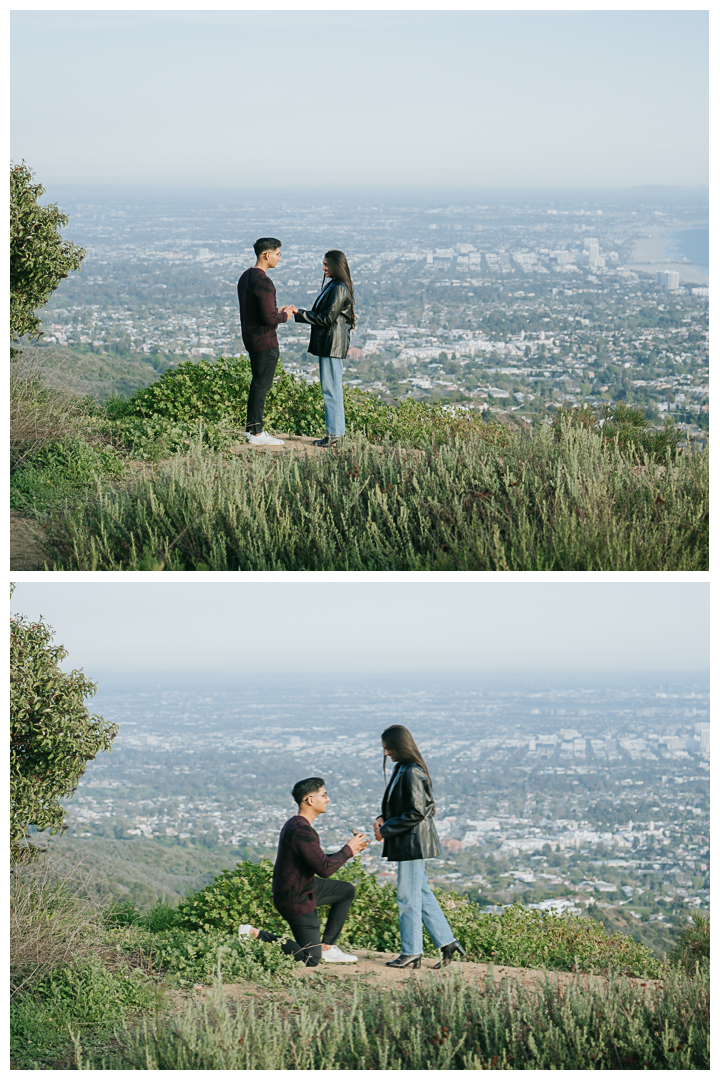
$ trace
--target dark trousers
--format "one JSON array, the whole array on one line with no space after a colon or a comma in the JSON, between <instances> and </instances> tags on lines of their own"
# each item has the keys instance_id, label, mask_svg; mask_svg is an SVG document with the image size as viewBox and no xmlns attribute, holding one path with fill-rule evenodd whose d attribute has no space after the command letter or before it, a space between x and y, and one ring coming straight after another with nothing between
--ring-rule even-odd
<instances>
[{"instance_id":1,"label":"dark trousers","mask_svg":"<svg viewBox=\"0 0 720 1080\"><path fill-rule=\"evenodd\" d=\"M278 360L280 355L278 346L261 352L249 352L249 358L251 363L252 377L248 401L246 431L256 435L263 431L263 416L266 397L273 381Z\"/></svg>"},{"instance_id":2,"label":"dark trousers","mask_svg":"<svg viewBox=\"0 0 720 1080\"><path fill-rule=\"evenodd\" d=\"M331 905L322 939L322 943L331 945L336 942L342 930L355 894L355 887L351 882L326 879L316 879L315 885L316 907ZM282 951L309 966L319 966L322 956L319 918L316 910L293 919L287 919L293 939L282 944ZM260 931L259 938L266 941L278 941L280 936L266 931Z\"/></svg>"}]
</instances>

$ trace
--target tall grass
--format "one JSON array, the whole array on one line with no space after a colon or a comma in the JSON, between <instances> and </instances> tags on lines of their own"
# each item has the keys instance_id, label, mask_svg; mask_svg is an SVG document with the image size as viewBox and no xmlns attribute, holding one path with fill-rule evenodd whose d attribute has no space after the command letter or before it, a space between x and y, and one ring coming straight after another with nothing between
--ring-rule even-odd
<instances>
[{"instance_id":1,"label":"tall grass","mask_svg":"<svg viewBox=\"0 0 720 1080\"><path fill-rule=\"evenodd\" d=\"M192 1001L181 1015L124 1032L116 1052L83 1062L81 1042L76 1043L78 1068L177 1070L484 1069L709 1069L709 986L707 977L692 980L669 970L661 985L634 984L618 979L593 989L572 986L561 990L550 976L536 993L508 981L496 988L490 972L486 985L469 984L457 974L435 978L431 973L393 988L392 994L379 988L356 986L346 1000L336 985L323 991L316 983L297 990L294 1002L232 1008L224 996L219 979L209 1001Z\"/></svg>"},{"instance_id":2,"label":"tall grass","mask_svg":"<svg viewBox=\"0 0 720 1080\"><path fill-rule=\"evenodd\" d=\"M55 554L53 569L74 570L563 570L597 571L704 570L708 565L708 455L670 452L664 463L625 454L617 441L607 441L596 431L566 423L556 430L545 428L528 438L513 434L502 448L472 435L423 450L370 444L359 436L343 448L312 459L260 452L230 460L196 446L189 456L143 476L123 490L86 497L51 523L47 532Z\"/></svg>"},{"instance_id":3,"label":"tall grass","mask_svg":"<svg viewBox=\"0 0 720 1080\"><path fill-rule=\"evenodd\" d=\"M85 420L93 406L88 398L78 393L77 385L69 372L58 365L57 355L53 349L43 349L27 344L14 350L10 366L10 440L12 465L14 469L43 447L67 437L77 438L78 430L86 426Z\"/></svg>"},{"instance_id":4,"label":"tall grass","mask_svg":"<svg viewBox=\"0 0 720 1080\"><path fill-rule=\"evenodd\" d=\"M73 960L92 957L100 945L104 929L101 901L92 899L83 888L82 868L76 861L65 858L53 859L46 855L35 863L18 863L12 868L10 895L10 939L11 987L13 994L23 993L54 971Z\"/></svg>"}]
</instances>

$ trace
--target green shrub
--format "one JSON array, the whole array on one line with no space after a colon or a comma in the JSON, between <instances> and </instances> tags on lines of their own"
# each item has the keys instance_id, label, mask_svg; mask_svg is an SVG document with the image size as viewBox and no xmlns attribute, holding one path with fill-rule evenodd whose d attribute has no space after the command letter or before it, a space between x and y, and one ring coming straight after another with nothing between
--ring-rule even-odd
<instances>
[{"instance_id":1,"label":"green shrub","mask_svg":"<svg viewBox=\"0 0 720 1080\"><path fill-rule=\"evenodd\" d=\"M710 915L696 911L692 913L690 925L681 931L677 944L669 956L670 961L680 965L692 974L697 968L705 969L709 968L710 948Z\"/></svg>"},{"instance_id":2,"label":"green shrub","mask_svg":"<svg viewBox=\"0 0 720 1080\"><path fill-rule=\"evenodd\" d=\"M601 407L584 404L578 407L564 407L558 410L553 419L552 425L557 437L562 439L562 432L567 425L592 430L601 434L606 443L616 442L625 455L634 460L642 461L646 456L657 462L663 462L669 456L674 459L682 443L688 441L685 432L674 425L672 419L668 417L662 429L651 429L645 411L621 402L613 404L607 403Z\"/></svg>"},{"instance_id":3,"label":"green shrub","mask_svg":"<svg viewBox=\"0 0 720 1080\"><path fill-rule=\"evenodd\" d=\"M149 911L144 914L139 910L133 901L113 901L103 911L105 926L109 929L134 926L143 928L152 932L157 932L168 929L177 924L176 909L170 904L158 901Z\"/></svg>"},{"instance_id":4,"label":"green shrub","mask_svg":"<svg viewBox=\"0 0 720 1080\"><path fill-rule=\"evenodd\" d=\"M709 1069L709 981L668 974L660 986L633 985L623 980L588 989L577 986L560 991L552 977L535 993L509 980L495 988L491 975L484 987L468 983L456 974L446 978L429 973L421 979L409 980L389 993L379 988L357 986L347 998L336 984L324 991L316 977L311 986L295 986L293 1005L271 1003L234 1010L219 986L209 1001L189 1003L183 1015L125 1033L116 1052L92 1059L94 1068L176 1070L418 1070L479 1069L536 1070Z\"/></svg>"},{"instance_id":5,"label":"green shrub","mask_svg":"<svg viewBox=\"0 0 720 1080\"><path fill-rule=\"evenodd\" d=\"M69 1029L81 1034L86 1046L106 1045L114 1025L125 1019L128 1013L149 1008L156 1002L156 986L144 972L121 966L117 971L109 971L97 956L55 969L11 1004L11 1054L15 1067L24 1068L52 1067L50 1063L69 1055L72 1047Z\"/></svg>"},{"instance_id":6,"label":"green shrub","mask_svg":"<svg viewBox=\"0 0 720 1080\"><path fill-rule=\"evenodd\" d=\"M114 402L106 414L117 422L115 428L127 443L146 452L155 444L169 451L182 449L187 442L198 437L215 448L221 447L244 431L251 376L250 361L245 357L221 358L214 361L188 362L165 374L154 384L138 392L125 403ZM344 393L347 432L363 434L372 441L388 440L406 445L422 445L434 441L446 441L454 435L473 432L501 446L506 438L504 430L497 424L486 424L477 416L453 406L431 405L410 400L391 404L381 401L370 393L346 387ZM319 435L325 430L323 397L319 383L308 384L287 372L280 366L267 398L264 417L269 429L296 435Z\"/></svg>"},{"instance_id":7,"label":"green shrub","mask_svg":"<svg viewBox=\"0 0 720 1080\"><path fill-rule=\"evenodd\" d=\"M480 912L466 897L438 892L438 898L456 936L468 953L468 959L511 966L570 971L607 972L630 976L655 977L660 973L660 962L650 949L629 937L619 934L608 935L603 926L592 918L522 908L518 903L497 914Z\"/></svg>"},{"instance_id":8,"label":"green shrub","mask_svg":"<svg viewBox=\"0 0 720 1080\"><path fill-rule=\"evenodd\" d=\"M146 940L153 964L161 971L173 977L172 981L178 986L188 986L201 982L210 982L220 967L224 979L230 982L249 981L272 987L287 983L295 974L297 962L282 952L281 943L257 941L251 938L239 940L236 927L234 935L214 930L195 931L176 928L159 932ZM287 925L282 932L287 933Z\"/></svg>"},{"instance_id":9,"label":"green shrub","mask_svg":"<svg viewBox=\"0 0 720 1080\"><path fill-rule=\"evenodd\" d=\"M466 897L438 890L436 895L454 933L468 953L468 960L560 970L609 971L627 975L650 976L658 973L660 963L648 948L622 935L609 936L596 920L523 909L518 904L498 914L483 913ZM283 935L289 928L273 906L271 890L273 864L266 859L259 863L241 862L232 870L226 870L204 889L182 901L177 910L178 926L209 932L219 930L232 935L243 922ZM357 861L351 860L333 877L354 882L357 891L344 928L341 945L387 952L400 950L396 894L394 886L382 884ZM437 952L424 930L424 949L429 956Z\"/></svg>"},{"instance_id":10,"label":"green shrub","mask_svg":"<svg viewBox=\"0 0 720 1080\"><path fill-rule=\"evenodd\" d=\"M258 928L281 934L287 932L287 925L273 906L271 888L272 884L273 864L268 858L255 863L250 860L241 862L232 870L225 870L203 889L181 901L176 910L176 925L186 929L210 931L220 930L228 934L236 933L240 924L251 924Z\"/></svg>"},{"instance_id":11,"label":"green shrub","mask_svg":"<svg viewBox=\"0 0 720 1080\"><path fill-rule=\"evenodd\" d=\"M630 462L615 443L605 444L599 434L566 425L560 440L547 427L527 440L514 435L502 449L472 435L421 451L389 444L374 447L359 436L342 448L313 458L259 451L228 460L193 446L187 459L142 476L122 490L85 496L50 523L47 534L57 570L294 570L391 571L446 570L539 571L704 570L708 564L709 504L708 455L685 452L663 466Z\"/></svg>"},{"instance_id":12,"label":"green shrub","mask_svg":"<svg viewBox=\"0 0 720 1080\"><path fill-rule=\"evenodd\" d=\"M95 486L97 479L118 478L125 472L125 465L112 446L97 446L89 444L84 438L69 438L45 445L31 456L25 459L20 467L14 471L11 477L11 507L15 510L27 512L42 512L89 486Z\"/></svg>"},{"instance_id":13,"label":"green shrub","mask_svg":"<svg viewBox=\"0 0 720 1080\"><path fill-rule=\"evenodd\" d=\"M288 933L288 926L272 904L272 886L273 864L268 858L259 862L243 861L232 870L226 870L204 889L181 902L177 909L178 926L207 931L217 929L233 934L242 923L283 935ZM397 905L394 888L380 883L357 862L351 860L333 877L355 882L356 896L345 924L341 941L349 946L387 951L398 949L400 944L397 917Z\"/></svg>"}]
</instances>

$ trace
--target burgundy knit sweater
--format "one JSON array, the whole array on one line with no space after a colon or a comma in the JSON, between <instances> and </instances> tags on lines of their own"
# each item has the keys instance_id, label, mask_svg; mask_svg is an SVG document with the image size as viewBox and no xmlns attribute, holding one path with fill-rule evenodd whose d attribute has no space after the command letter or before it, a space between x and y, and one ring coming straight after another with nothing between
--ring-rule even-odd
<instances>
[{"instance_id":1,"label":"burgundy knit sweater","mask_svg":"<svg viewBox=\"0 0 720 1080\"><path fill-rule=\"evenodd\" d=\"M249 352L255 353L278 347L276 326L287 321L287 313L277 311L275 285L262 269L252 266L242 274L237 285L243 341Z\"/></svg>"},{"instance_id":2,"label":"burgundy knit sweater","mask_svg":"<svg viewBox=\"0 0 720 1080\"><path fill-rule=\"evenodd\" d=\"M305 816L295 815L286 822L280 833L277 856L274 869L272 893L275 907L284 918L291 919L312 912L316 908L314 882L316 874L324 878L332 876L353 854L348 844L336 853L329 856L323 852L317 833Z\"/></svg>"}]
</instances>

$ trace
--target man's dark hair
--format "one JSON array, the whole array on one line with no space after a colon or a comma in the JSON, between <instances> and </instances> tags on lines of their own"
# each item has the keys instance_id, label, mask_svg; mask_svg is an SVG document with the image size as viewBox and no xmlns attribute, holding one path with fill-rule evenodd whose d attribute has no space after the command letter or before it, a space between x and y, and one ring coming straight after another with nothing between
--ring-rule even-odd
<instances>
[{"instance_id":1,"label":"man's dark hair","mask_svg":"<svg viewBox=\"0 0 720 1080\"><path fill-rule=\"evenodd\" d=\"M269 250L274 251L281 247L281 242L279 239L271 237L265 237L257 240L253 246L256 257L259 258L263 252Z\"/></svg>"},{"instance_id":2,"label":"man's dark hair","mask_svg":"<svg viewBox=\"0 0 720 1080\"><path fill-rule=\"evenodd\" d=\"M305 798L309 795L318 791L325 783L323 779L318 777L312 777L297 782L292 789L292 796L296 803L300 806Z\"/></svg>"}]
</instances>

